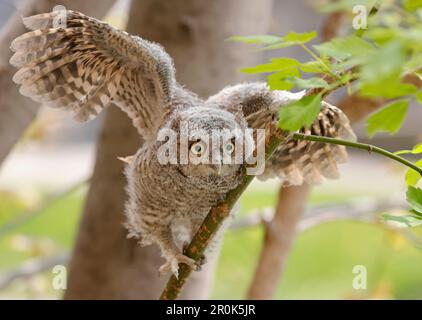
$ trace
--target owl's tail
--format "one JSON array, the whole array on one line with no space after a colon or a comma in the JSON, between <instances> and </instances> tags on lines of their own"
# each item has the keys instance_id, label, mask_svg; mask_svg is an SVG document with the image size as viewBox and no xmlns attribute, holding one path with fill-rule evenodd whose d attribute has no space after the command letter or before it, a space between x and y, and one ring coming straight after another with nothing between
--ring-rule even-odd
<instances>
[{"instance_id":1,"label":"owl's tail","mask_svg":"<svg viewBox=\"0 0 422 320\"><path fill-rule=\"evenodd\" d=\"M258 178L263 179L279 176L278 177L282 179L285 185L317 184L321 182L323 177L330 179L338 178L339 174L337 164L346 162L348 158L346 148L342 146L310 141L289 139L279 147L271 158L267 162L265 172ZM355 141L356 137L345 114L339 109L322 101L321 110L317 118L314 122L311 128L303 128L300 132L302 133L343 139L346 140Z\"/></svg>"}]
</instances>

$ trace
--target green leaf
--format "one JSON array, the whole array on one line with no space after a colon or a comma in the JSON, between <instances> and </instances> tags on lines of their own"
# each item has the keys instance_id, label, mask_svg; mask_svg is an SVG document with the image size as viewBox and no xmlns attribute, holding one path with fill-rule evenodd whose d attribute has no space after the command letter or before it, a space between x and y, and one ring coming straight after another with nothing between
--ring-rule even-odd
<instances>
[{"instance_id":1,"label":"green leaf","mask_svg":"<svg viewBox=\"0 0 422 320\"><path fill-rule=\"evenodd\" d=\"M392 221L402 223L406 225L408 227L412 227L412 224L410 220L409 222L409 218L412 217L408 215L404 216L400 216L387 214L383 214L382 217L383 217L385 221Z\"/></svg>"},{"instance_id":2,"label":"green leaf","mask_svg":"<svg viewBox=\"0 0 422 320\"><path fill-rule=\"evenodd\" d=\"M274 73L268 76L267 79L268 84L271 90L290 90L292 89L294 85L290 82L286 80L287 78L292 76L299 77L300 75L299 69L291 68L289 69L285 69L279 72Z\"/></svg>"},{"instance_id":3,"label":"green leaf","mask_svg":"<svg viewBox=\"0 0 422 320\"><path fill-rule=\"evenodd\" d=\"M297 68L300 64L300 62L294 59L290 58L273 58L270 63L257 65L257 66L245 68L241 69L242 72L250 74L271 72L280 71L286 69L290 69L292 68L297 69Z\"/></svg>"},{"instance_id":4,"label":"green leaf","mask_svg":"<svg viewBox=\"0 0 422 320\"><path fill-rule=\"evenodd\" d=\"M263 44L267 45L282 41L284 39L282 38L277 36L267 35L254 35L250 36L233 36L228 39L230 41L235 41L242 42L248 44Z\"/></svg>"},{"instance_id":5,"label":"green leaf","mask_svg":"<svg viewBox=\"0 0 422 320\"><path fill-rule=\"evenodd\" d=\"M363 83L378 84L382 84L395 78L398 78L406 61L406 56L404 46L398 41L394 41L388 43L369 56L366 62L362 67L361 72L361 79Z\"/></svg>"},{"instance_id":6,"label":"green leaf","mask_svg":"<svg viewBox=\"0 0 422 320\"><path fill-rule=\"evenodd\" d=\"M365 57L374 51L374 47L370 43L363 39L354 35L352 35L342 38L335 38L330 41L324 43L320 45L313 46L320 54L331 57L337 60L342 61L349 59L353 57Z\"/></svg>"},{"instance_id":7,"label":"green leaf","mask_svg":"<svg viewBox=\"0 0 422 320\"><path fill-rule=\"evenodd\" d=\"M263 50L269 50L288 47L290 46L302 44L306 43L312 40L317 36L317 32L315 31L310 31L312 32L299 33L291 32L282 38L282 40L277 43L272 44L264 48Z\"/></svg>"},{"instance_id":8,"label":"green leaf","mask_svg":"<svg viewBox=\"0 0 422 320\"><path fill-rule=\"evenodd\" d=\"M372 40L378 44L384 44L394 39L394 38L398 36L398 31L394 29L390 28L380 27L375 27L370 29L366 29L365 36Z\"/></svg>"},{"instance_id":9,"label":"green leaf","mask_svg":"<svg viewBox=\"0 0 422 320\"><path fill-rule=\"evenodd\" d=\"M321 101L321 95L315 95L311 96L306 96L299 100L281 108L279 112L279 125L281 129L291 131L296 131L300 129L305 126L310 127L314 121L320 111Z\"/></svg>"},{"instance_id":10,"label":"green leaf","mask_svg":"<svg viewBox=\"0 0 422 320\"><path fill-rule=\"evenodd\" d=\"M420 70L422 66L422 55L419 50L418 52L414 52L406 62L404 66L404 72L406 73L410 73L415 72L417 76L418 69L419 70Z\"/></svg>"},{"instance_id":11,"label":"green leaf","mask_svg":"<svg viewBox=\"0 0 422 320\"><path fill-rule=\"evenodd\" d=\"M418 183L421 178L421 175L416 171L412 169L408 169L405 176L406 185L409 186L414 186ZM421 159L414 164L421 168L422 168L422 159Z\"/></svg>"},{"instance_id":12,"label":"green leaf","mask_svg":"<svg viewBox=\"0 0 422 320\"><path fill-rule=\"evenodd\" d=\"M283 64L285 68L280 67L279 71L268 76L267 79L268 84L271 90L290 90L293 88L293 84L287 81L286 78L291 77L300 77L300 72L297 67L299 63L296 60L288 58L282 58L286 61Z\"/></svg>"},{"instance_id":13,"label":"green leaf","mask_svg":"<svg viewBox=\"0 0 422 320\"><path fill-rule=\"evenodd\" d=\"M300 65L300 69L304 72L309 73L327 73L327 70L325 66L331 66L330 65L330 63L328 59L324 59L324 61L323 62L319 61L311 61L304 63Z\"/></svg>"},{"instance_id":14,"label":"green leaf","mask_svg":"<svg viewBox=\"0 0 422 320\"><path fill-rule=\"evenodd\" d=\"M408 108L409 102L408 100L400 100L387 105L377 112L371 115L367 120L367 128L368 134L371 138L376 132L388 132L392 134L396 133L400 128L406 116Z\"/></svg>"},{"instance_id":15,"label":"green leaf","mask_svg":"<svg viewBox=\"0 0 422 320\"><path fill-rule=\"evenodd\" d=\"M317 36L317 32L315 31L310 31L312 32L307 32L301 33L291 32L287 34L284 38L284 41L290 42L289 41L293 42L302 43L306 43L312 40Z\"/></svg>"},{"instance_id":16,"label":"green leaf","mask_svg":"<svg viewBox=\"0 0 422 320\"><path fill-rule=\"evenodd\" d=\"M295 88L302 89L325 88L329 88L329 84L326 81L321 78L315 77L306 79L302 79L297 77L290 77L286 79L288 80L287 81L293 84Z\"/></svg>"},{"instance_id":17,"label":"green leaf","mask_svg":"<svg viewBox=\"0 0 422 320\"><path fill-rule=\"evenodd\" d=\"M419 144L415 146L414 147L411 152L413 154L417 154L422 153L422 143Z\"/></svg>"},{"instance_id":18,"label":"green leaf","mask_svg":"<svg viewBox=\"0 0 422 320\"><path fill-rule=\"evenodd\" d=\"M366 83L362 82L359 87L361 95L367 97L383 97L388 99L392 99L402 97L408 95L414 94L418 91L415 85L404 83L399 82L399 78L394 76L389 79L384 79L384 81L378 81L374 83Z\"/></svg>"},{"instance_id":19,"label":"green leaf","mask_svg":"<svg viewBox=\"0 0 422 320\"><path fill-rule=\"evenodd\" d=\"M412 213L412 217L414 217L414 218L422 220L422 213L414 210L410 210L410 213Z\"/></svg>"},{"instance_id":20,"label":"green leaf","mask_svg":"<svg viewBox=\"0 0 422 320\"><path fill-rule=\"evenodd\" d=\"M412 150L400 150L393 153L397 155L410 154L417 154L422 153L422 143L415 145Z\"/></svg>"},{"instance_id":21,"label":"green leaf","mask_svg":"<svg viewBox=\"0 0 422 320\"><path fill-rule=\"evenodd\" d=\"M410 186L409 186L406 193L406 198L408 203L414 211L415 211L420 214L422 214L422 189L416 187Z\"/></svg>"}]
</instances>

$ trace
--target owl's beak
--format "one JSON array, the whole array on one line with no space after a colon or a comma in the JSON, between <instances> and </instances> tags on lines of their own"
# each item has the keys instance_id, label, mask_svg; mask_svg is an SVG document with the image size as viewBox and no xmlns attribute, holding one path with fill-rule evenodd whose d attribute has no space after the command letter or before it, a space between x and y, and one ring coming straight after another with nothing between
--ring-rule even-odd
<instances>
[{"instance_id":1,"label":"owl's beak","mask_svg":"<svg viewBox=\"0 0 422 320\"><path fill-rule=\"evenodd\" d=\"M220 164L218 165L217 166L217 174L220 175L221 175L222 169L222 165Z\"/></svg>"}]
</instances>

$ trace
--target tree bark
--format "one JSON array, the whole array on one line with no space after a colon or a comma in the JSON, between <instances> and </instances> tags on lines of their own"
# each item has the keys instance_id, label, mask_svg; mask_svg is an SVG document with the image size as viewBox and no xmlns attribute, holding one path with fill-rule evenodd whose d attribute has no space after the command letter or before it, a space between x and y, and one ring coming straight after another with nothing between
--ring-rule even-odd
<instances>
[{"instance_id":1,"label":"tree bark","mask_svg":"<svg viewBox=\"0 0 422 320\"><path fill-rule=\"evenodd\" d=\"M55 5L59 4L64 6L68 9L78 10L94 17L100 18L104 16L115 0L90 1L82 0L31 0L26 3L21 10L13 15L2 29L0 33L0 94L1 98L0 105L0 165L2 162L19 139L24 131L35 117L39 108L39 104L19 94L17 86L13 83L12 78L17 69L8 63L12 53L9 48L13 39L27 31L22 22L22 16L28 16L51 11Z\"/></svg>"},{"instance_id":2,"label":"tree bark","mask_svg":"<svg viewBox=\"0 0 422 320\"><path fill-rule=\"evenodd\" d=\"M140 247L135 240L126 239L126 232L122 225L124 221L123 210L126 195L124 191L125 181L122 172L123 166L115 157L129 155L135 152L140 143L138 136L128 120L116 107L108 110L98 147L96 165L69 271L68 289L64 297L69 299L157 299L167 279L158 279L158 268L164 262L156 246ZM133 2L127 31L161 43L175 60L178 81L202 96L213 94L225 85L242 80L243 76L238 70L241 66L252 64L257 54L251 50L250 54L246 54L240 45L224 42L228 37L240 33L249 34L266 33L271 9L271 0L257 2L252 0L212 1L185 0L161 1L148 0ZM213 264L209 263L190 279L181 298L188 299L202 299L207 298L211 285Z\"/></svg>"}]
</instances>

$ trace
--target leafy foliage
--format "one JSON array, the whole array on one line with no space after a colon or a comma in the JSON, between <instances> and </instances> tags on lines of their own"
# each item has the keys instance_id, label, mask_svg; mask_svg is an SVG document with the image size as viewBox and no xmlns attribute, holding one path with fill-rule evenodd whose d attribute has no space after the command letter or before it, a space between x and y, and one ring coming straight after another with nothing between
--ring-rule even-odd
<instances>
[{"instance_id":1,"label":"leafy foliage","mask_svg":"<svg viewBox=\"0 0 422 320\"><path fill-rule=\"evenodd\" d=\"M409 75L421 75L422 61L422 23L420 17L422 5L421 0L404 0L401 7L392 1L384 2L377 8L378 1L346 0L341 0L323 5L322 10L328 12L339 10L346 10L351 12L355 5L365 5L368 12L373 12L368 18L368 28L364 30L351 30L349 35L335 38L325 42L311 46L308 44L318 36L315 31L300 33L291 32L283 36L263 36L233 37L232 40L263 45L263 50L271 50L294 46L302 47L309 54L312 59L302 62L289 58L280 58L272 59L270 63L242 69L245 73L271 73L267 77L270 88L280 90L304 89L321 88L325 90L337 86L348 85L350 91L357 91L360 95L374 98L395 99L399 101L388 101L386 106L368 119L368 132L371 137L377 132L384 131L395 133L400 129L407 111L408 102L413 100L422 101L422 94L413 84L404 82L404 78ZM285 128L289 127L296 128L300 122L304 125L309 122L309 115L301 113L301 116L291 117L293 123L289 124L289 120L283 120L281 126ZM351 81L357 82L351 89ZM382 126L383 119L387 119L386 123ZM321 76L326 78L322 81Z\"/></svg>"},{"instance_id":2,"label":"leafy foliage","mask_svg":"<svg viewBox=\"0 0 422 320\"><path fill-rule=\"evenodd\" d=\"M232 40L263 45L261 50L274 50L297 45L309 54L310 60L300 62L294 59L281 57L273 59L269 63L242 69L245 73L266 73L269 86L274 90L290 90L317 89L320 94L302 98L298 101L282 107L279 113L279 126L284 130L295 131L312 123L318 114L321 97L339 87L347 86L349 94L353 93L363 96L385 101L385 106L367 118L367 130L370 138L379 132L397 133L404 122L411 102L416 101L422 105L422 91L415 86L414 81L409 82L407 78L412 77L422 80L422 0L387 1L365 0L339 0L337 1L328 1L320 8L324 13L337 11L354 12L355 6L365 6L367 13L367 28L356 30L351 28L346 36L338 37L322 43L310 45L317 35L315 31L300 33L291 32L283 36L265 36L233 37ZM408 169L405 179L408 186L407 199L412 209L410 216L383 216L388 220L408 222L412 219L422 218L422 192L416 185L420 179L420 174L412 169ZM422 154L422 143L409 150L401 150L396 154ZM415 164L422 168L422 159Z\"/></svg>"}]
</instances>

